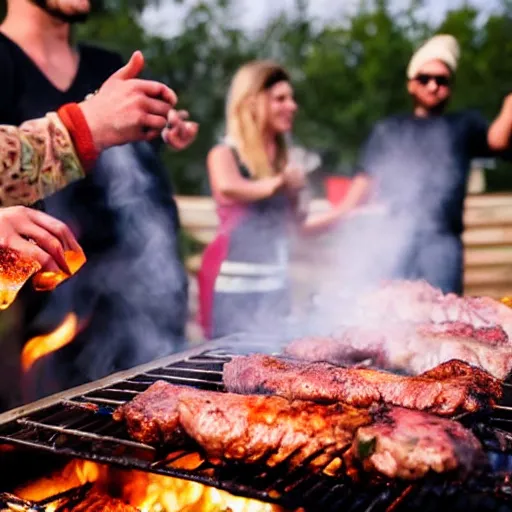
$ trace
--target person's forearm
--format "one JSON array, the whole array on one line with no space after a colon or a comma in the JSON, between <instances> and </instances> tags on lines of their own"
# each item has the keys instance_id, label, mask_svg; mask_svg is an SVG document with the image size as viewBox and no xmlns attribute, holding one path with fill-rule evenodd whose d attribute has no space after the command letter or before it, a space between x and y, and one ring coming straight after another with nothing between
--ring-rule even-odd
<instances>
[{"instance_id":1,"label":"person's forearm","mask_svg":"<svg viewBox=\"0 0 512 512\"><path fill-rule=\"evenodd\" d=\"M339 204L324 212L308 217L302 225L301 230L304 234L318 234L334 226L339 223L349 215L357 208L367 201L370 188L370 178L363 174L358 174L353 180L350 188L344 200Z\"/></svg>"},{"instance_id":2,"label":"person's forearm","mask_svg":"<svg viewBox=\"0 0 512 512\"><path fill-rule=\"evenodd\" d=\"M304 221L301 227L301 232L308 235L319 234L332 228L344 219L346 212L344 208L334 208L327 211L307 217Z\"/></svg>"},{"instance_id":3,"label":"person's forearm","mask_svg":"<svg viewBox=\"0 0 512 512\"><path fill-rule=\"evenodd\" d=\"M2 154L2 166L0 170L2 181L0 188L0 206L30 205L54 193L74 181L84 177L85 171L73 143L70 133L61 119L56 113L50 113L43 118L27 121L19 127L0 125L0 150Z\"/></svg>"},{"instance_id":4,"label":"person's forearm","mask_svg":"<svg viewBox=\"0 0 512 512\"><path fill-rule=\"evenodd\" d=\"M499 114L490 127L487 134L487 139L489 148L494 151L501 151L509 149L512 132L512 95L509 94L504 100Z\"/></svg>"},{"instance_id":5,"label":"person's forearm","mask_svg":"<svg viewBox=\"0 0 512 512\"><path fill-rule=\"evenodd\" d=\"M268 198L275 194L279 188L283 185L283 180L281 174L270 178L266 178L254 181L244 180L240 183L232 184L226 184L218 188L224 197L234 200L244 202L252 202Z\"/></svg>"},{"instance_id":6,"label":"person's forearm","mask_svg":"<svg viewBox=\"0 0 512 512\"><path fill-rule=\"evenodd\" d=\"M488 131L488 144L490 148L495 151L500 151L508 149L510 146L510 142L512 130L512 124L510 118L502 113L494 121Z\"/></svg>"}]
</instances>

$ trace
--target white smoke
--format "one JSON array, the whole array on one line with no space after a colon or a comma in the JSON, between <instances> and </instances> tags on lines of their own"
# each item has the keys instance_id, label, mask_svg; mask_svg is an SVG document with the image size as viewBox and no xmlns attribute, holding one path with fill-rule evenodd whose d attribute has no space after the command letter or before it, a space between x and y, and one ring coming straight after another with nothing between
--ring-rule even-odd
<instances>
[{"instance_id":1,"label":"white smoke","mask_svg":"<svg viewBox=\"0 0 512 512\"><path fill-rule=\"evenodd\" d=\"M169 212L171 199L168 189L153 173L151 162L154 157L150 145L142 143L110 148L101 155L93 178L95 185L103 189L107 200L106 211L114 215L115 243L107 250L89 257L86 264L77 275L57 288L50 298L50 302L40 315L40 319L70 311L77 311L86 326L74 342L54 355L51 363L58 375L62 368L63 379L75 378L77 382L65 382L66 387L84 380L94 380L118 370L128 368L183 349L183 328L187 315L187 295L186 276L179 258L175 231ZM82 224L89 225L88 229L104 230L97 212ZM74 214L63 207L64 201L57 198L55 211L63 217ZM83 208L80 221L84 221Z\"/></svg>"},{"instance_id":2,"label":"white smoke","mask_svg":"<svg viewBox=\"0 0 512 512\"><path fill-rule=\"evenodd\" d=\"M461 177L468 170L461 167L471 163L457 160L449 149L449 145L453 139L453 127L447 122L443 124L441 120L429 126L420 126L424 121L429 124L430 120L418 120L418 124L407 130L401 130L400 144L397 144L397 127L388 123L378 125L375 134L380 149L379 156L373 157L375 187L384 187L387 194L398 198L407 209L398 215L389 210L389 204L377 202L373 199L359 211L345 220L339 228L330 232L315 243L310 238L301 240L300 244L312 246L305 252L310 259L309 266L314 272L311 281L311 294L314 298L308 312L299 323L301 330L308 334L328 334L337 330L340 326L360 323L368 327L368 318L359 310L358 300L364 293L379 287L383 280L408 274L411 257L418 258L421 264L440 269L453 263L445 255L451 251L456 254L458 241L456 237L448 240L438 233L439 227L436 216L429 213L438 211L441 201L449 201L465 190L466 184ZM425 233L432 234L432 243L429 247L428 256L429 261L422 261L422 254L415 249L418 239ZM445 148L449 150L432 154L432 148ZM438 235L443 238L437 247ZM379 176L388 181L379 182Z\"/></svg>"}]
</instances>

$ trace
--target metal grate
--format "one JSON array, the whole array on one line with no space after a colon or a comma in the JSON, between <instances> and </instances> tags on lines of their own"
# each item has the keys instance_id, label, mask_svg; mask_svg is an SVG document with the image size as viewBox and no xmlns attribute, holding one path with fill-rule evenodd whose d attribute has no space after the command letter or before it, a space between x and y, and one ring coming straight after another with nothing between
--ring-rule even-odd
<instances>
[{"instance_id":1,"label":"metal grate","mask_svg":"<svg viewBox=\"0 0 512 512\"><path fill-rule=\"evenodd\" d=\"M439 505L456 496L473 496L476 504L473 510L487 510L485 503L492 501L494 511L500 504L509 502L507 473L512 472L512 458L505 454L512 448L512 440L504 429L501 439L496 438L496 429L492 429L492 436L482 434L488 427L483 426L481 434L493 438L494 460L498 473L478 482L479 493L472 492L475 486L466 488L440 480L411 486L401 483L355 483L347 478L333 478L323 474L313 474L305 467L289 470L284 465L273 468L234 464L215 466L207 462L195 446L170 453L129 439L123 424L112 421L111 414L114 408L132 399L157 380L204 389L222 391L222 366L234 355L243 352L226 340L201 349L161 360L43 400L22 408L0 415L0 441L32 449L78 458L190 480L225 490L234 494L279 504L290 509L301 507L313 509L359 511L394 510L398 507L408 510L427 510L425 500ZM265 346L248 347L243 353L262 351ZM469 510L467 503L461 510Z\"/></svg>"}]
</instances>

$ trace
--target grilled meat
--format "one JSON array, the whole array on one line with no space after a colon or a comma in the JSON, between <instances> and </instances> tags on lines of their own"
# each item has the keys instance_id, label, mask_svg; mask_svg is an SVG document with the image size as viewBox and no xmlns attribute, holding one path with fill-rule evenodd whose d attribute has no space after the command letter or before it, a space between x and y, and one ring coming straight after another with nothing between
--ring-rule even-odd
<instances>
[{"instance_id":1,"label":"grilled meat","mask_svg":"<svg viewBox=\"0 0 512 512\"><path fill-rule=\"evenodd\" d=\"M443 473L454 472L461 476L466 476L486 464L486 458L480 443L474 435L459 423L424 413L400 408L384 409L374 414L374 423L358 429L349 455L361 461L365 470L370 472L375 471L391 478L398 478L413 480L423 477L429 472Z\"/></svg>"},{"instance_id":2,"label":"grilled meat","mask_svg":"<svg viewBox=\"0 0 512 512\"><path fill-rule=\"evenodd\" d=\"M498 327L493 335L484 335L481 340L484 343L507 345L512 346L512 310L500 302L488 297L462 297L452 294L443 294L441 290L433 287L423 281L398 281L384 282L380 287L369 293L365 293L356 300L352 317L357 325L386 325L392 323L409 323L418 324L433 323L437 324L450 323L457 323L469 325L476 329L483 328L492 329Z\"/></svg>"},{"instance_id":3,"label":"grilled meat","mask_svg":"<svg viewBox=\"0 0 512 512\"><path fill-rule=\"evenodd\" d=\"M126 422L130 436L141 442L152 444L168 443L183 439L183 433L199 444L212 459L233 459L251 463L260 461L272 466L289 459L291 465L301 464L310 457L316 459L310 462L313 467L325 465L333 458L333 454L350 445L356 429L362 425L369 424L371 417L368 411L353 408L343 404L323 405L300 401L289 401L281 397L249 396L200 390L177 386L159 380L131 402L121 407L116 411L114 419ZM318 458L312 457L318 452L322 452Z\"/></svg>"},{"instance_id":4,"label":"grilled meat","mask_svg":"<svg viewBox=\"0 0 512 512\"><path fill-rule=\"evenodd\" d=\"M458 321L448 321L435 324L420 324L418 327L418 332L425 336L444 338L461 338L469 341L481 343L492 347L499 346L507 346L509 342L508 335L501 326L497 325L476 327L471 324Z\"/></svg>"},{"instance_id":5,"label":"grilled meat","mask_svg":"<svg viewBox=\"0 0 512 512\"><path fill-rule=\"evenodd\" d=\"M377 402L430 412L440 415L451 415L463 411L473 412L494 404L501 395L501 385L489 375L482 371L473 372L469 366L463 372L463 362L449 363L457 365L451 376L448 367L429 374L413 377L396 375L376 370L363 368L344 368L321 362L315 363L286 360L260 354L253 355L236 357L224 365L224 383L228 391L245 394L252 393L276 394L291 400L298 399L325 402L341 402L358 407L367 407Z\"/></svg>"},{"instance_id":6,"label":"grilled meat","mask_svg":"<svg viewBox=\"0 0 512 512\"><path fill-rule=\"evenodd\" d=\"M355 327L348 327L334 339L330 337L326 343L325 338L306 338L293 341L284 349L287 355L309 361L325 361L335 364L341 364L360 359L360 354L365 350L371 354L376 366L394 370L399 370L416 375L448 360L459 359L476 367L482 368L497 378L504 379L512 369L512 348L508 345L484 343L474 338L460 335L460 325L455 329L448 329L446 325L436 326L428 324L418 325L396 325L377 328ZM494 329L487 332L490 339L495 339L492 333Z\"/></svg>"},{"instance_id":7,"label":"grilled meat","mask_svg":"<svg viewBox=\"0 0 512 512\"><path fill-rule=\"evenodd\" d=\"M187 392L189 388L171 385L163 381L157 381L145 391L126 404L116 409L113 415L115 421L125 421L129 433L132 438L143 443L154 444L179 443L184 436L180 426L177 408L179 394Z\"/></svg>"},{"instance_id":8,"label":"grilled meat","mask_svg":"<svg viewBox=\"0 0 512 512\"><path fill-rule=\"evenodd\" d=\"M360 409L341 403L328 405L298 400L289 401L279 396L243 395L199 390L157 382L136 399L147 407L144 416L158 423L160 429L179 429L200 446L212 462L229 461L265 464L271 467L283 463L293 468L303 465L314 471L324 470L332 475L344 472L352 475L361 468L379 472L388 476L412 479L420 478L430 469L438 472L453 471L459 467L463 474L477 467L481 451L478 441L459 424L452 421L405 409L382 406ZM138 441L151 442L156 438L176 439L172 432L159 433L156 437L151 429L140 428L136 432ZM169 413L156 404L155 397L165 401L165 392L174 398L165 402L173 408L172 415L178 417L177 421L168 422ZM124 413L115 417L128 421L131 409L124 406ZM358 459L362 464L356 465L353 459ZM165 417L159 422L158 416Z\"/></svg>"},{"instance_id":9,"label":"grilled meat","mask_svg":"<svg viewBox=\"0 0 512 512\"><path fill-rule=\"evenodd\" d=\"M322 468L351 443L358 427L371 423L371 416L368 410L356 409L343 404L323 405L302 401L289 401L283 398L274 396L251 396L201 391L179 403L180 421L187 434L200 444L210 458L238 460L248 463L263 462L272 467L286 460L293 467L303 464L307 461L311 468Z\"/></svg>"},{"instance_id":10,"label":"grilled meat","mask_svg":"<svg viewBox=\"0 0 512 512\"><path fill-rule=\"evenodd\" d=\"M369 359L378 362L383 354L381 344L378 339L372 338L368 344L359 346L346 345L341 343L339 337L310 336L305 338L300 338L291 342L284 350L285 354L300 360L319 362L320 361L336 363L353 364Z\"/></svg>"},{"instance_id":11,"label":"grilled meat","mask_svg":"<svg viewBox=\"0 0 512 512\"><path fill-rule=\"evenodd\" d=\"M138 512L138 509L120 500L99 492L91 491L86 497L77 504L69 508L60 509L64 512Z\"/></svg>"}]
</instances>

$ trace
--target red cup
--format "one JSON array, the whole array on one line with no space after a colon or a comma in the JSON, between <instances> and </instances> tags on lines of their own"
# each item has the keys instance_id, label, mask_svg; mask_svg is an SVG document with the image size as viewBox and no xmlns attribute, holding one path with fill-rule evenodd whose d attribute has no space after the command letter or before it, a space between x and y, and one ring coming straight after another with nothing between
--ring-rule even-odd
<instances>
[{"instance_id":1,"label":"red cup","mask_svg":"<svg viewBox=\"0 0 512 512\"><path fill-rule=\"evenodd\" d=\"M334 205L339 204L343 200L347 193L350 187L351 183L351 178L343 176L330 176L325 179L325 185L327 198L330 203Z\"/></svg>"}]
</instances>

